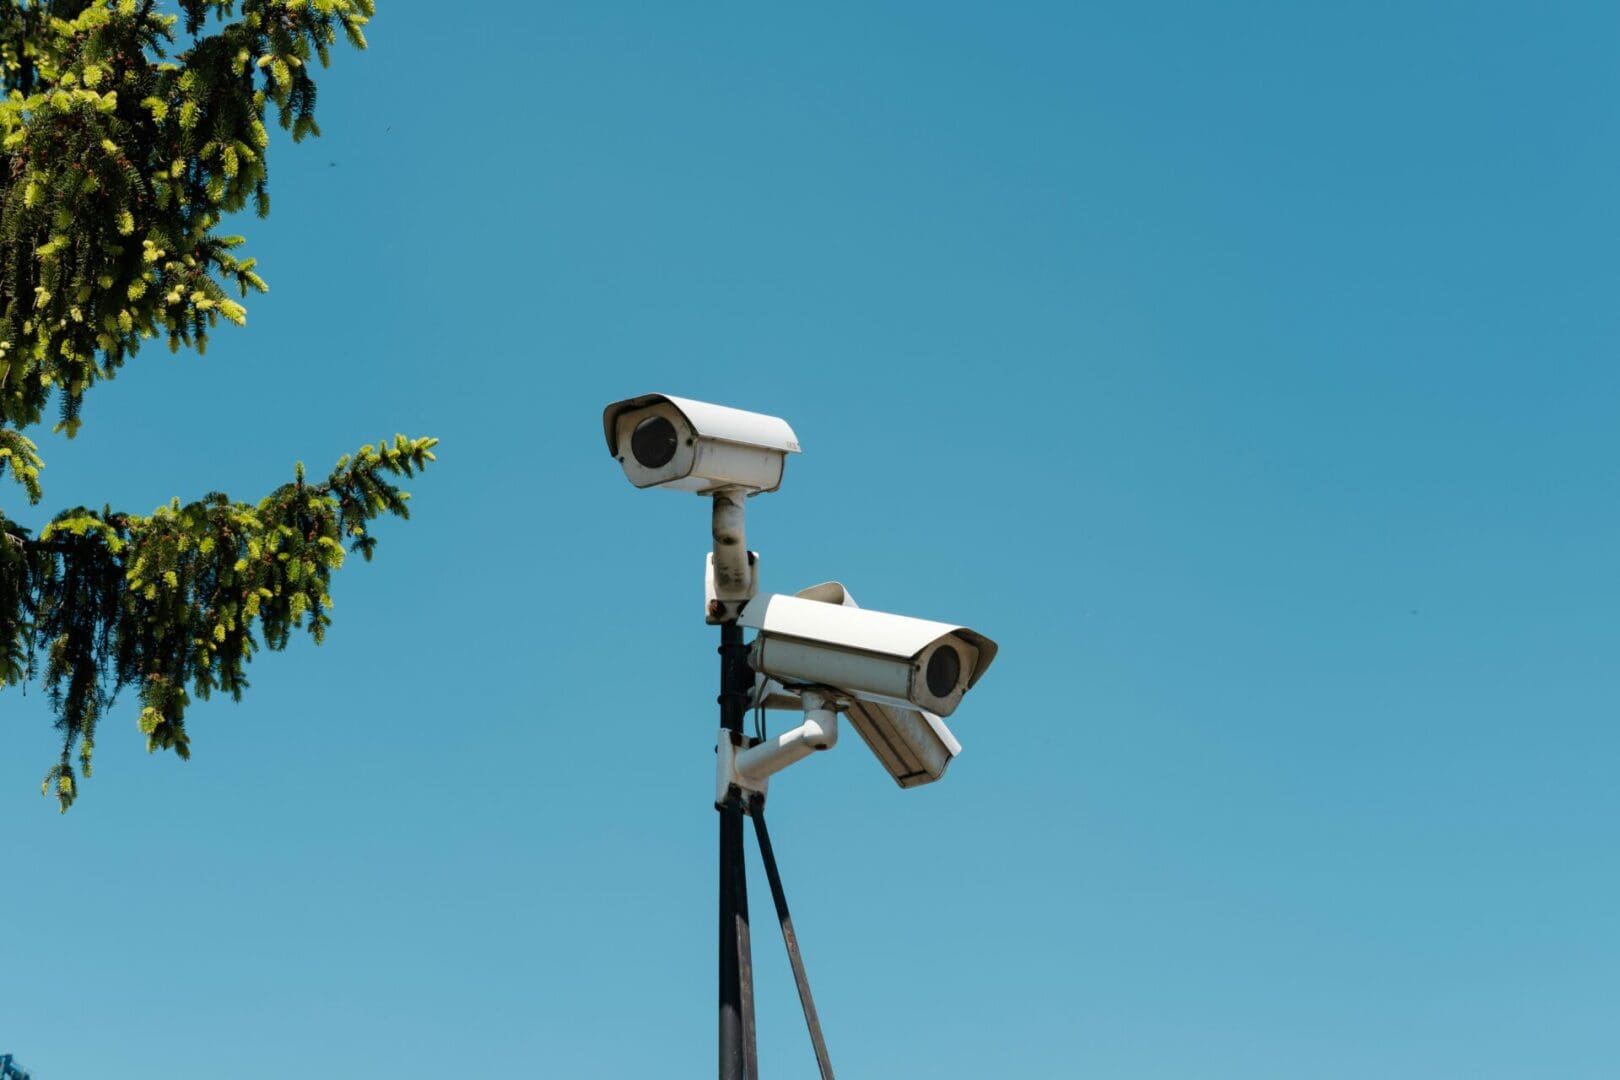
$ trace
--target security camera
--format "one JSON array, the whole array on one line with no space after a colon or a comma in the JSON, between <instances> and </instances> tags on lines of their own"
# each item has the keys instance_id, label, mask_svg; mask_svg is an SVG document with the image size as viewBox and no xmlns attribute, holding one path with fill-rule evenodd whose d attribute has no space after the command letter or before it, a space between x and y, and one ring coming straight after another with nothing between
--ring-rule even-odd
<instances>
[{"instance_id":1,"label":"security camera","mask_svg":"<svg viewBox=\"0 0 1620 1080\"><path fill-rule=\"evenodd\" d=\"M766 593L746 603L737 622L760 631L750 650L751 667L788 687L824 687L865 702L949 716L991 663L998 648L993 641L967 628L793 596Z\"/></svg>"},{"instance_id":2,"label":"security camera","mask_svg":"<svg viewBox=\"0 0 1620 1080\"><path fill-rule=\"evenodd\" d=\"M780 418L667 395L651 394L612 403L603 412L604 431L610 453L620 462L629 481L638 488L659 487L705 494L738 489L748 494L775 491L781 484L786 454L800 452L800 446L790 426Z\"/></svg>"},{"instance_id":3,"label":"security camera","mask_svg":"<svg viewBox=\"0 0 1620 1080\"><path fill-rule=\"evenodd\" d=\"M874 756L901 788L917 787L942 779L950 763L963 750L960 742L940 717L930 712L846 697L838 705ZM802 697L812 691L793 692L775 679L759 674L751 705L776 710L808 709Z\"/></svg>"},{"instance_id":4,"label":"security camera","mask_svg":"<svg viewBox=\"0 0 1620 1080\"><path fill-rule=\"evenodd\" d=\"M842 704L849 721L883 767L902 789L915 787L941 780L952 759L961 753L962 746L941 718L927 711L850 698ZM770 709L801 709L801 695L792 693L778 680L759 674L753 704ZM797 592L799 598L851 608L859 607L850 592L841 582L826 582Z\"/></svg>"}]
</instances>

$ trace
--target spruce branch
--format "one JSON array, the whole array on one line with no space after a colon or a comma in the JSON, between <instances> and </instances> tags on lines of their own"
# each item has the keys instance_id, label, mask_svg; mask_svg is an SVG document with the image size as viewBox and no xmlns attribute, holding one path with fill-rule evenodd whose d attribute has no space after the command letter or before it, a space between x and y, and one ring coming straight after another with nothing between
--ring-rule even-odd
<instances>
[{"instance_id":1,"label":"spruce branch","mask_svg":"<svg viewBox=\"0 0 1620 1080\"><path fill-rule=\"evenodd\" d=\"M325 65L339 35L364 48L363 28L375 12L372 0L179 0L190 42L172 57L180 15L161 14L149 0L0 0L0 190L0 421L20 428L38 421L53 389L60 392L60 431L76 432L85 391L113 374L151 338L202 350L220 318L241 326L247 317L240 299L267 288L252 259L233 254L243 238L216 233L226 216L253 204L261 217L268 212L267 115L270 109L295 141L317 134L313 64Z\"/></svg>"},{"instance_id":2,"label":"spruce branch","mask_svg":"<svg viewBox=\"0 0 1620 1080\"><path fill-rule=\"evenodd\" d=\"M121 689L136 687L139 724L149 751L170 750L188 759L187 708L219 691L239 700L248 683L245 668L261 645L281 651L300 629L320 644L331 622L331 576L346 560L345 542L369 559L377 543L368 525L382 515L408 517L408 495L394 480L410 477L433 461L436 439L399 436L345 456L322 483L307 483L300 464L293 479L254 504L235 502L217 491L186 505L177 499L145 516L79 507L60 513L35 537L0 517L0 681L23 682L44 659L40 674L62 736L61 759L46 772L42 791L55 794L64 813L77 796L80 777L90 776L97 727Z\"/></svg>"},{"instance_id":3,"label":"spruce branch","mask_svg":"<svg viewBox=\"0 0 1620 1080\"><path fill-rule=\"evenodd\" d=\"M38 447L18 430L39 422L54 393L62 432L76 433L85 395L154 338L202 352L219 320L245 324L245 296L268 288L236 235L223 232L225 218L248 207L268 215L269 114L297 141L316 134L314 64L327 65L339 34L362 50L374 0L169 0L179 14L163 14L157 0L0 0L0 392L0 465L36 504L40 498ZM220 690L240 698L248 662L261 643L276 651L300 629L320 642L330 624L330 577L350 549L370 560L376 543L368 524L383 513L408 517L407 494L394 482L431 462L434 440L397 437L344 458L323 483L308 484L300 464L292 481L251 506L215 492L184 506L176 500L146 516L79 507L60 514L35 537L0 513L0 687L41 678L62 736L62 752L43 782L65 811L91 772L96 728L121 689L136 686L147 748L188 756L187 706Z\"/></svg>"}]
</instances>

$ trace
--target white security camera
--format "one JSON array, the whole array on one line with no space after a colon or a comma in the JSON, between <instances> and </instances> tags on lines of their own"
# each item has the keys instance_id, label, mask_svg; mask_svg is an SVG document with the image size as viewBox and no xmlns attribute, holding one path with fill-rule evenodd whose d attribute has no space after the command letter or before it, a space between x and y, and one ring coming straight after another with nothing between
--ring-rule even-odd
<instances>
[{"instance_id":1,"label":"white security camera","mask_svg":"<svg viewBox=\"0 0 1620 1080\"><path fill-rule=\"evenodd\" d=\"M916 787L942 779L950 762L963 751L961 744L941 718L930 712L847 697L838 704L869 749L901 788ZM792 692L776 680L759 674L752 705L777 710L809 710L802 697L812 691Z\"/></svg>"},{"instance_id":2,"label":"white security camera","mask_svg":"<svg viewBox=\"0 0 1620 1080\"><path fill-rule=\"evenodd\" d=\"M661 487L704 495L737 489L750 494L777 490L782 480L786 454L800 452L800 446L789 424L780 418L667 395L651 394L612 403L603 412L604 431L610 453L620 462L629 481L638 488Z\"/></svg>"},{"instance_id":3,"label":"white security camera","mask_svg":"<svg viewBox=\"0 0 1620 1080\"><path fill-rule=\"evenodd\" d=\"M879 762L902 789L916 787L941 779L953 758L961 753L962 746L942 719L932 712L851 698L843 705L849 720ZM757 677L755 704L766 708L795 709L803 707L801 701L780 682L762 674ZM799 598L852 608L859 607L847 589L840 582L827 582L797 592Z\"/></svg>"},{"instance_id":4,"label":"white security camera","mask_svg":"<svg viewBox=\"0 0 1620 1080\"><path fill-rule=\"evenodd\" d=\"M766 593L745 605L738 622L760 631L749 653L752 668L789 688L816 687L830 689L858 700L905 709L923 710L948 717L992 662L998 648L993 641L967 628L793 596Z\"/></svg>"}]
</instances>

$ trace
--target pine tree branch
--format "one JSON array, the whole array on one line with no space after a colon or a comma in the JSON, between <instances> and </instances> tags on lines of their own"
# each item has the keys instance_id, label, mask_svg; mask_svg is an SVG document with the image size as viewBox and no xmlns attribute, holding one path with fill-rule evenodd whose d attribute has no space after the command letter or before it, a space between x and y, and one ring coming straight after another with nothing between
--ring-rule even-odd
<instances>
[{"instance_id":1,"label":"pine tree branch","mask_svg":"<svg viewBox=\"0 0 1620 1080\"><path fill-rule=\"evenodd\" d=\"M191 43L171 59L177 19L136 0L0 1L0 124L0 420L22 428L38 421L52 392L59 393L62 431L76 432L83 395L99 380L110 377L150 338L202 350L219 319L244 324L246 309L228 294L266 289L253 260L234 253L244 239L216 232L226 217L253 204L261 217L269 212L266 114L272 106L295 141L316 134L314 65L325 65L340 34L364 49L363 28L375 11L370 0L179 0Z\"/></svg>"},{"instance_id":2,"label":"pine tree branch","mask_svg":"<svg viewBox=\"0 0 1620 1080\"><path fill-rule=\"evenodd\" d=\"M345 542L369 560L376 544L369 523L386 514L408 518L408 495L395 483L432 463L435 439L398 437L344 457L322 483L307 483L300 464L293 479L255 504L235 502L216 492L183 506L178 499L146 516L78 507L60 514L35 537L0 517L0 583L0 685L40 675L63 739L60 759L46 774L43 790L55 793L64 812L77 795L78 774L90 775L97 724L122 688L136 687L148 750L167 749L189 758L186 712L192 700L225 691L238 700L248 685L245 669L257 648L284 649L297 629L321 643L331 622L330 576L345 560Z\"/></svg>"},{"instance_id":3,"label":"pine tree branch","mask_svg":"<svg viewBox=\"0 0 1620 1080\"><path fill-rule=\"evenodd\" d=\"M160 14L155 0L0 0L0 214L0 465L37 504L41 463L35 444L16 430L37 423L54 393L62 412L58 430L74 435L84 395L154 337L202 351L220 318L241 325L247 312L227 294L266 289L252 259L236 254L244 239L217 231L226 217L252 204L262 218L269 212L266 118L270 108L294 141L316 134L314 61L324 67L340 34L362 50L374 0L174 0L180 16ZM59 515L35 537L0 514L0 686L41 677L63 736L61 759L44 778L65 811L77 794L78 771L89 777L96 726L121 688L137 687L148 748L190 753L184 722L190 700L246 688L245 666L261 643L280 650L298 629L320 641L330 623L329 578L350 548L370 559L375 543L368 524L384 513L408 517L407 495L393 482L432 461L434 440L397 438L344 459L323 483L306 484L303 472L256 504L236 503L217 493L144 516L77 508ZM181 20L190 42L176 43Z\"/></svg>"}]
</instances>

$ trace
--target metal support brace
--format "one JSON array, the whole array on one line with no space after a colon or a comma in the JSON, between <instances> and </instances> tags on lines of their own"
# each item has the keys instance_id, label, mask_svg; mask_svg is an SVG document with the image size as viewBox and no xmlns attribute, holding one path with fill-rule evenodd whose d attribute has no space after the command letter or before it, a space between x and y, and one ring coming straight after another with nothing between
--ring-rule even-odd
<instances>
[{"instance_id":1,"label":"metal support brace","mask_svg":"<svg viewBox=\"0 0 1620 1080\"><path fill-rule=\"evenodd\" d=\"M751 796L749 810L772 895L822 1080L833 1080L834 1075L795 933L763 814L763 797L758 794Z\"/></svg>"}]
</instances>

